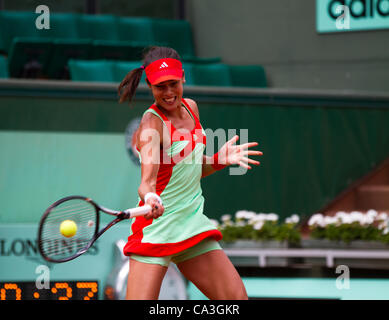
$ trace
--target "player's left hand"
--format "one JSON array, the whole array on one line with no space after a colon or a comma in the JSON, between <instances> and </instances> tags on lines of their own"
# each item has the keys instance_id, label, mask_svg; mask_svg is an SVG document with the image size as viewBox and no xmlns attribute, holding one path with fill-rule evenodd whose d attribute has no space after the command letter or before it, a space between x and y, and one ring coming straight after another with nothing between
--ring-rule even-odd
<instances>
[{"instance_id":1,"label":"player's left hand","mask_svg":"<svg viewBox=\"0 0 389 320\"><path fill-rule=\"evenodd\" d=\"M240 145L235 145L236 141L240 138L236 135L224 144L218 152L218 162L222 164L229 165L236 164L244 168L248 169L252 169L250 164L259 166L260 162L249 158L248 156L261 156L264 154L260 151L254 150L248 150L249 148L257 146L259 144L256 142L251 142Z\"/></svg>"}]
</instances>

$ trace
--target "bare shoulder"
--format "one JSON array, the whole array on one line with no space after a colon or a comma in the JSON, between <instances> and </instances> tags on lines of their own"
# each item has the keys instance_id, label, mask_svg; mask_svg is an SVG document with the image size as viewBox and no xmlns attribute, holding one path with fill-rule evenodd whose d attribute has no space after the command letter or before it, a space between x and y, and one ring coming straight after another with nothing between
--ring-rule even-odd
<instances>
[{"instance_id":1,"label":"bare shoulder","mask_svg":"<svg viewBox=\"0 0 389 320\"><path fill-rule=\"evenodd\" d=\"M200 118L199 115L199 110L196 102L193 100L189 98L185 98L184 100L185 100L196 115L199 119Z\"/></svg>"},{"instance_id":2,"label":"bare shoulder","mask_svg":"<svg viewBox=\"0 0 389 320\"><path fill-rule=\"evenodd\" d=\"M139 127L136 132L137 136L137 146L140 148L143 143L140 142L144 140L144 138L140 139L141 135L153 136L158 137L159 135L160 142L162 142L163 132L163 124L161 120L155 115L150 112L148 112L143 115Z\"/></svg>"},{"instance_id":3,"label":"bare shoulder","mask_svg":"<svg viewBox=\"0 0 389 320\"><path fill-rule=\"evenodd\" d=\"M162 132L163 126L161 119L154 114L150 112L148 112L144 114L141 120L140 125L138 130L154 129L158 131L158 132Z\"/></svg>"}]
</instances>

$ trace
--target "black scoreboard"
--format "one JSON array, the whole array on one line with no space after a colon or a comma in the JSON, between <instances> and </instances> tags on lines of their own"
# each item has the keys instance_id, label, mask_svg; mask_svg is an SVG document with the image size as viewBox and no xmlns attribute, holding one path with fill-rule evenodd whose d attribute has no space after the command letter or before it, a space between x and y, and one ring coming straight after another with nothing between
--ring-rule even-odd
<instances>
[{"instance_id":1,"label":"black scoreboard","mask_svg":"<svg viewBox=\"0 0 389 320\"><path fill-rule=\"evenodd\" d=\"M35 282L29 282L10 281L6 282L0 282L0 300L98 300L98 281L54 281L50 282L49 288L38 289Z\"/></svg>"}]
</instances>

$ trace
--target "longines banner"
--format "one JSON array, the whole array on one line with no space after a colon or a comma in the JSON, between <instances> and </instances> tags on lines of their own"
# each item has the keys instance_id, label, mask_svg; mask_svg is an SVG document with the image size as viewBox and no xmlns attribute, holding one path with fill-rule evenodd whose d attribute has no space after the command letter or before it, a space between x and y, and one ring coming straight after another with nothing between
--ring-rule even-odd
<instances>
[{"instance_id":1,"label":"longines banner","mask_svg":"<svg viewBox=\"0 0 389 320\"><path fill-rule=\"evenodd\" d=\"M319 33L356 31L380 29L389 29L389 0L316 0L316 28Z\"/></svg>"},{"instance_id":2,"label":"longines banner","mask_svg":"<svg viewBox=\"0 0 389 320\"><path fill-rule=\"evenodd\" d=\"M77 289L77 285L98 283L98 291L93 294L93 298L103 298L103 292L108 276L113 269L114 245L116 241L121 239L126 240L129 232L130 222L123 221L121 225L116 226L107 232L102 238L97 241L89 251L77 259L64 263L54 264L46 262L40 255L38 250L37 235L38 224L0 224L0 300L15 299L15 292L19 292L19 298L32 300L60 298L66 290L60 290L53 296L53 292L49 290L37 290L35 283L38 279L41 283L42 276L48 276L51 286L56 284L68 287L72 290L74 298ZM88 291L82 290L78 294L85 295Z\"/></svg>"}]
</instances>

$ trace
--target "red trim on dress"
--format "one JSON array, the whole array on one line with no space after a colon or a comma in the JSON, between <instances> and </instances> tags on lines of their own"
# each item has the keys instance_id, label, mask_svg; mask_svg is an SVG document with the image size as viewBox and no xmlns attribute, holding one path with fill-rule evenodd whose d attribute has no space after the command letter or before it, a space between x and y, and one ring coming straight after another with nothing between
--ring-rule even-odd
<instances>
[{"instance_id":1,"label":"red trim on dress","mask_svg":"<svg viewBox=\"0 0 389 320\"><path fill-rule=\"evenodd\" d=\"M191 247L195 245L205 239L211 237L217 241L222 240L222 233L218 230L215 229L213 230L206 231L192 237L180 242L174 243L159 244L151 243L144 243L137 241L134 239L128 241L124 249L124 254L127 255L136 254L140 255L158 257L172 255L182 251Z\"/></svg>"}]
</instances>

